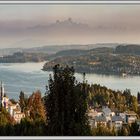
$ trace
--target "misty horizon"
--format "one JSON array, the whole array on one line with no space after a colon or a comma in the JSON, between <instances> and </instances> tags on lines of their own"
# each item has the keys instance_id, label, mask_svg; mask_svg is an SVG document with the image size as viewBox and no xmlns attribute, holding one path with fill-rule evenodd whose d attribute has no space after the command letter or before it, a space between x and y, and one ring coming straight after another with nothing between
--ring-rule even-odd
<instances>
[{"instance_id":1,"label":"misty horizon","mask_svg":"<svg viewBox=\"0 0 140 140\"><path fill-rule=\"evenodd\" d=\"M138 36L140 35L140 31L139 27L140 23L140 15L138 14L140 10L139 6L132 6L111 5L113 6L105 5L98 6L92 5L74 5L76 6L62 5L47 5L41 6L0 6L0 18L1 16L0 23L0 48L28 48L45 46L52 45L65 45L78 44L82 45L104 43L108 43L131 44L140 44Z\"/></svg>"}]
</instances>

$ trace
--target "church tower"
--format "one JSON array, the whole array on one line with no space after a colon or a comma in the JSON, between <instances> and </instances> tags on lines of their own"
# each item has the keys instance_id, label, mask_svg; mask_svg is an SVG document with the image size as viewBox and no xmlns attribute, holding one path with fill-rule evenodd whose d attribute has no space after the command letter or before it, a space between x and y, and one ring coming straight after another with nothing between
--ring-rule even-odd
<instances>
[{"instance_id":1,"label":"church tower","mask_svg":"<svg viewBox=\"0 0 140 140\"><path fill-rule=\"evenodd\" d=\"M1 80L0 91L0 107L2 107L2 102L4 94L4 87L2 82Z\"/></svg>"}]
</instances>

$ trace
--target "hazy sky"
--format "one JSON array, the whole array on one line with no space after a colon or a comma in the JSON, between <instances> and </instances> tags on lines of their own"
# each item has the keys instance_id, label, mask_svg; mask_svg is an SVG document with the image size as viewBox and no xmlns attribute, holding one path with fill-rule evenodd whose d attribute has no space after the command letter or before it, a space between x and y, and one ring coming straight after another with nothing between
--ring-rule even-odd
<instances>
[{"instance_id":1,"label":"hazy sky","mask_svg":"<svg viewBox=\"0 0 140 140\"><path fill-rule=\"evenodd\" d=\"M2 6L1 4L0 9L0 48L7 47L29 47L45 45L50 44L84 44L109 42L122 43L140 43L140 6L138 5L95 5L40 5L36 5L30 6L32 5L14 6ZM56 25L50 27L55 29L48 30L49 26L50 25L56 22L56 20L60 20L61 23L69 18L70 16L74 23L81 24L87 24L89 28L90 32L88 31L84 34L85 30L89 30L84 25L83 29L74 30L74 24L71 28L70 34L68 29L64 30L66 34L61 34L61 30L58 30ZM83 30L82 34L81 34L80 30ZM53 34L50 32L53 31Z\"/></svg>"}]
</instances>

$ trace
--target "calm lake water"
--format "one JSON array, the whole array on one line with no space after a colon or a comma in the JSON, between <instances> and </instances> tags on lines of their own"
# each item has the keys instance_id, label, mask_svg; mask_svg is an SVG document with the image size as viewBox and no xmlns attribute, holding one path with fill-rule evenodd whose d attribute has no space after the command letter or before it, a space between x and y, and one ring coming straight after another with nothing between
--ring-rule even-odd
<instances>
[{"instance_id":1,"label":"calm lake water","mask_svg":"<svg viewBox=\"0 0 140 140\"><path fill-rule=\"evenodd\" d=\"M0 64L0 80L4 82L5 90L9 98L13 98L17 100L19 96L19 94L21 90L25 92L25 93L29 95L32 94L33 91L40 90L44 95L45 91L45 87L48 83L49 74L53 73L51 72L45 72L41 70L45 62L40 62L42 63L12 63ZM140 92L140 76L128 77L109 76L93 74L86 74L86 80L88 80L88 83L92 84L96 83L107 87L116 90L125 90L126 88L130 89L133 95L136 95L139 90ZM76 73L75 75L78 81L82 81L83 76L80 74Z\"/></svg>"}]
</instances>

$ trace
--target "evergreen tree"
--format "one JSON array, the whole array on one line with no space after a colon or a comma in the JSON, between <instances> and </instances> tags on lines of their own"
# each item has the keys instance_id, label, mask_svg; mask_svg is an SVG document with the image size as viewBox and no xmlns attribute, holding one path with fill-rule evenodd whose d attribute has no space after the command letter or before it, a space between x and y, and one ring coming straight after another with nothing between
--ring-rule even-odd
<instances>
[{"instance_id":1,"label":"evergreen tree","mask_svg":"<svg viewBox=\"0 0 140 140\"><path fill-rule=\"evenodd\" d=\"M55 135L55 136L59 135L63 136L64 135L68 136L71 135L89 135L90 131L86 115L87 108L87 104L84 91L83 85L78 83L76 85L76 81L74 75L74 71L73 67L69 67L67 66L63 68L58 65L56 65L53 69L53 79L50 75L49 84L49 91L47 95L46 96L46 106L47 114L48 130L49 134L47 135Z\"/></svg>"},{"instance_id":2,"label":"evergreen tree","mask_svg":"<svg viewBox=\"0 0 140 140\"><path fill-rule=\"evenodd\" d=\"M25 92L21 91L19 97L19 104L21 108L22 113L25 107L25 100L24 93Z\"/></svg>"},{"instance_id":3,"label":"evergreen tree","mask_svg":"<svg viewBox=\"0 0 140 140\"><path fill-rule=\"evenodd\" d=\"M137 95L137 100L140 105L140 92L138 92Z\"/></svg>"},{"instance_id":4,"label":"evergreen tree","mask_svg":"<svg viewBox=\"0 0 140 140\"><path fill-rule=\"evenodd\" d=\"M130 134L128 135L133 136L140 136L140 132L138 131L139 127L136 122L134 123L132 123L129 128L130 130Z\"/></svg>"},{"instance_id":5,"label":"evergreen tree","mask_svg":"<svg viewBox=\"0 0 140 140\"><path fill-rule=\"evenodd\" d=\"M133 111L137 112L138 110L138 105L137 98L135 96L131 96L131 107Z\"/></svg>"},{"instance_id":6,"label":"evergreen tree","mask_svg":"<svg viewBox=\"0 0 140 140\"><path fill-rule=\"evenodd\" d=\"M127 90L124 90L123 94L126 98L126 105L129 106L130 106L131 102L130 104L131 97L131 93L129 89L125 89Z\"/></svg>"}]
</instances>

